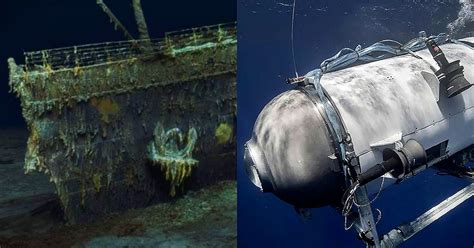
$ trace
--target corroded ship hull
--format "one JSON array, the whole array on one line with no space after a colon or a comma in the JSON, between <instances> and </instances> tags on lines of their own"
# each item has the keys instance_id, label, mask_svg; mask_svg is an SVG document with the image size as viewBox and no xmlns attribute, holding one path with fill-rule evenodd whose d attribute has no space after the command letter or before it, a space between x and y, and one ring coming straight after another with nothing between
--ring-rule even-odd
<instances>
[{"instance_id":1,"label":"corroded ship hull","mask_svg":"<svg viewBox=\"0 0 474 248\"><path fill-rule=\"evenodd\" d=\"M236 73L236 33L234 24L227 24L167 34L164 39L115 42L25 53L25 65L17 65L13 59L9 60L11 89L21 98L23 114L28 125L30 134L25 162L25 171L40 170L48 174L54 183L64 209L66 219L70 222L86 221L110 212L147 205L154 201L164 201L191 188L197 188L222 180L235 178Z\"/></svg>"}]
</instances>

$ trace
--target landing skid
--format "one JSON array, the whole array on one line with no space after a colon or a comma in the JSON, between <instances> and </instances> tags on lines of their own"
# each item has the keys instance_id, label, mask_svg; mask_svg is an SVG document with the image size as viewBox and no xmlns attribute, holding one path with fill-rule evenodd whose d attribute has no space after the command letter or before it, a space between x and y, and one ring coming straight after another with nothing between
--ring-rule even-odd
<instances>
[{"instance_id":1,"label":"landing skid","mask_svg":"<svg viewBox=\"0 0 474 248\"><path fill-rule=\"evenodd\" d=\"M395 247L403 243L416 234L441 217L446 214L451 210L455 208L468 199L474 194L474 183L470 184L456 193L449 197L420 216L413 221L407 224L402 225L390 231L382 237L380 247L386 248L390 248Z\"/></svg>"}]
</instances>

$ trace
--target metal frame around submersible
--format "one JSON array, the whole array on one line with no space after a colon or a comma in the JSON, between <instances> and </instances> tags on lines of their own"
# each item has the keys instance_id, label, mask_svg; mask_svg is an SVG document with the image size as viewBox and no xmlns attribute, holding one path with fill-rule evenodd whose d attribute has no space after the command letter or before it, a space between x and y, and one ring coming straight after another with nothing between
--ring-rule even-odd
<instances>
[{"instance_id":1,"label":"metal frame around submersible","mask_svg":"<svg viewBox=\"0 0 474 248\"><path fill-rule=\"evenodd\" d=\"M351 137L343 121L339 112L331 98L319 82L322 74L319 70L316 75L306 76L298 82L296 89L302 92L315 104L325 123L330 135L335 153L332 159L337 159L339 166L338 170L332 169L336 172L343 173L347 188L351 186L357 179L357 175L361 173L360 168L359 160L355 153ZM376 223L372 211L367 191L365 186L358 189L355 193L355 199L358 203L358 208L359 220L354 220L360 236L368 245L375 247L380 247L380 241L375 227Z\"/></svg>"}]
</instances>

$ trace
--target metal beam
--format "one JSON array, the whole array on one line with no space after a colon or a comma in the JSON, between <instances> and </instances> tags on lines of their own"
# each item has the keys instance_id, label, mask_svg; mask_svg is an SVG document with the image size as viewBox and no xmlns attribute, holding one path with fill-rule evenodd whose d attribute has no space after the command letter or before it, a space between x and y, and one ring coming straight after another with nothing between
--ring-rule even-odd
<instances>
[{"instance_id":1,"label":"metal beam","mask_svg":"<svg viewBox=\"0 0 474 248\"><path fill-rule=\"evenodd\" d=\"M474 183L467 186L437 205L426 212L413 221L407 224L403 225L391 230L385 235L383 237L381 241L381 247L386 248L390 248L395 247L403 243L413 236L444 215L461 204L463 202L470 198L474 193Z\"/></svg>"},{"instance_id":2,"label":"metal beam","mask_svg":"<svg viewBox=\"0 0 474 248\"><path fill-rule=\"evenodd\" d=\"M132 0L135 17L135 18L139 33L139 39L144 39L149 40L150 38L148 30L147 25L143 11L141 3L141 0Z\"/></svg>"},{"instance_id":3,"label":"metal beam","mask_svg":"<svg viewBox=\"0 0 474 248\"><path fill-rule=\"evenodd\" d=\"M379 242L379 238L377 233L376 222L375 222L371 207L371 204L368 198L367 191L365 185L357 190L355 195L355 199L358 203L358 209L359 215L360 227L363 231L358 234L363 235L373 241L373 246L368 247L380 248Z\"/></svg>"},{"instance_id":4,"label":"metal beam","mask_svg":"<svg viewBox=\"0 0 474 248\"><path fill-rule=\"evenodd\" d=\"M119 30L120 28L128 40L135 40L125 27L112 12L108 7L103 1L104 0L97 0L97 3L108 16L109 17L111 22L114 24L115 29L119 28Z\"/></svg>"}]
</instances>

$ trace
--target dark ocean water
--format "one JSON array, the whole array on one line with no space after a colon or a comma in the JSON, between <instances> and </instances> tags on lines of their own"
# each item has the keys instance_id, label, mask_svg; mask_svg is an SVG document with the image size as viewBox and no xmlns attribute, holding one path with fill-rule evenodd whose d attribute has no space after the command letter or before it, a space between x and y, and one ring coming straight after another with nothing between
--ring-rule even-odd
<instances>
[{"instance_id":1,"label":"dark ocean water","mask_svg":"<svg viewBox=\"0 0 474 248\"><path fill-rule=\"evenodd\" d=\"M97 5L95 0L7 0L1 2L0 11L0 127L24 126L19 102L15 96L9 93L7 57L14 57L18 65L23 62L23 52L85 44L121 40L125 40L121 31L115 31L107 16ZM202 26L236 21L236 1L203 0L199 1L183 1L141 0L151 38L163 37L164 32ZM132 0L103 0L118 18L127 28L134 37L138 37L131 4Z\"/></svg>"},{"instance_id":2,"label":"dark ocean water","mask_svg":"<svg viewBox=\"0 0 474 248\"><path fill-rule=\"evenodd\" d=\"M240 247L364 247L363 243L357 239L354 231L344 231L343 220L337 212L329 207L312 210L313 219L304 223L289 204L284 203L272 195L260 193L249 181L242 167L243 145L250 138L253 125L261 109L276 95L291 88L284 83L286 78L294 76L293 64L291 59L290 40L291 0L268 1L242 0L238 2L238 26L239 30L238 57L238 241ZM419 0L391 1L343 1L339 0L328 1L297 0L295 31L295 52L298 71L300 75L318 67L321 61L333 55L344 47L355 48L359 43L364 47L383 39L393 39L405 42L417 36L419 31L424 30L429 34L437 34L443 32L451 32L456 37L461 37L471 30L469 15L455 23L461 8L459 1L423 1ZM378 226L379 234L383 234L405 221L410 221L455 192L468 184L450 176L437 176L435 171L430 169L417 176L391 188L383 192L373 206L382 210L382 218ZM402 247L474 247L474 199L471 199L450 212L403 245ZM449 23L453 23L451 29L447 28Z\"/></svg>"}]
</instances>

